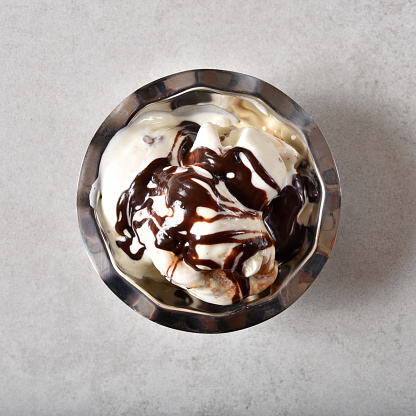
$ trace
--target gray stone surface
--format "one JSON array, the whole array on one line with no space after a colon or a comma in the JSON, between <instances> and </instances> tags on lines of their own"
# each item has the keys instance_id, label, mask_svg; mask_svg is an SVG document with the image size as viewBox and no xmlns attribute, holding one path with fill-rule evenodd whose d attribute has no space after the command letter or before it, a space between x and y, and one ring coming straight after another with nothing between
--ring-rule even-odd
<instances>
[{"instance_id":1,"label":"gray stone surface","mask_svg":"<svg viewBox=\"0 0 416 416\"><path fill-rule=\"evenodd\" d=\"M416 278L415 173L416 55L415 38L416 5L414 0L344 1L122 1L1 1L1 117L0 186L1 262L0 415L335 415L412 415L416 413ZM317 280L299 301L279 316L250 329L223 335L189 334L161 327L134 313L109 291L91 267L78 231L75 204L77 177L86 148L99 125L119 102L137 88L164 75L190 68L224 68L257 76L280 88L307 110L323 131L337 161L343 188L343 208L339 235L332 257Z\"/></svg>"}]
</instances>

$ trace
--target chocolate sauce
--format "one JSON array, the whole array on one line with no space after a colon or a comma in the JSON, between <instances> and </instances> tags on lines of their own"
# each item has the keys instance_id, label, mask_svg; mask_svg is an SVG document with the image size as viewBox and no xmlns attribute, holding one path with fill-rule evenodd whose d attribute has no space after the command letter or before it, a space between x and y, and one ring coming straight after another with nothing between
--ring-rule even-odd
<instances>
[{"instance_id":1,"label":"chocolate sauce","mask_svg":"<svg viewBox=\"0 0 416 416\"><path fill-rule=\"evenodd\" d=\"M160 249L170 251L181 258L190 266L196 270L201 270L200 266L208 267L213 270L223 269L234 273L239 277L243 277L242 266L244 262L258 251L266 248L273 244L270 236L266 233L258 232L256 237L241 238L247 231L243 229L228 230L206 235L196 235L191 233L191 229L196 222L203 220L210 223L223 219L258 218L260 214L254 211L241 210L234 206L227 205L231 202L218 192L214 179L201 176L191 167L185 167L181 168L170 166L167 158L161 158L154 161L137 176L128 190L124 192L120 198L117 208L118 221L116 225L116 231L120 234L126 236L126 240L118 245L124 250L131 245L135 231L144 224L133 220L135 212L144 208L148 210L150 218L146 220L155 237L155 246ZM212 260L199 258L197 252L197 245L211 245L219 243L236 243L232 252L223 265L219 264ZM166 226L166 218L160 216L153 208L153 197L157 196L165 194L165 201L168 208L183 210L184 220L176 225ZM208 208L218 213L212 219L203 219L197 212L198 207ZM145 187L150 179L157 186L152 188ZM234 261L239 255L239 261Z\"/></svg>"},{"instance_id":2,"label":"chocolate sauce","mask_svg":"<svg viewBox=\"0 0 416 416\"><path fill-rule=\"evenodd\" d=\"M184 159L184 164L199 166L211 173L217 182L223 181L228 189L242 204L251 209L258 211L262 211L265 207L267 203L267 195L265 191L254 186L251 181L252 175L251 169L244 164L241 159L242 154L248 159L254 170L262 179L266 184L278 191L280 190L277 184L258 161L251 151L247 149L239 147L234 147L228 150L222 156L212 150L204 147L200 147L190 152Z\"/></svg>"},{"instance_id":3,"label":"chocolate sauce","mask_svg":"<svg viewBox=\"0 0 416 416\"><path fill-rule=\"evenodd\" d=\"M298 254L305 240L306 232L306 227L297 223L297 217L299 213L306 201L307 196L310 202L315 202L318 197L318 192L311 178L297 174L293 176L292 186L285 186L277 197L273 199L263 212L263 219L267 230L273 239L275 246L275 259L280 263L287 262Z\"/></svg>"},{"instance_id":4,"label":"chocolate sauce","mask_svg":"<svg viewBox=\"0 0 416 416\"><path fill-rule=\"evenodd\" d=\"M232 303L236 303L237 302L241 299L247 297L250 293L250 285L249 280L248 278L244 278L238 277L234 273L227 271L225 273L227 278L231 281L236 285L236 289L234 296L232 299ZM237 290L238 287L239 290Z\"/></svg>"},{"instance_id":5,"label":"chocolate sauce","mask_svg":"<svg viewBox=\"0 0 416 416\"><path fill-rule=\"evenodd\" d=\"M137 231L146 221L155 238L155 244L157 248L171 252L195 270L202 271L207 267L212 270L222 270L225 274L237 286L234 302L250 294L249 279L244 277L242 267L244 262L258 252L274 244L276 257L279 263L287 262L299 252L305 240L306 228L297 222L297 216L308 198L310 202L316 201L319 195L313 181L307 171L306 165L301 166L302 176L298 174L293 177L292 185L281 189L249 150L235 146L221 155L208 148L200 147L192 151L191 149L200 126L194 122L185 121L180 124L173 148L179 142L177 158L180 166L171 166L172 155L154 160L142 171L136 177L128 189L121 195L117 205L117 222L115 228L118 233L125 237L124 241L117 241L117 245L133 259L138 261L143 255L145 247L140 248L137 253L132 253L130 248L135 236L140 240ZM262 216L267 232L257 232L254 238L252 234L243 237L248 232L243 229L227 230L205 235L195 235L190 232L195 223L202 220L210 223L223 219L259 218ZM235 244L231 252L222 265L211 259L200 259L197 252L197 245L212 245L221 243L231 243ZM160 216L153 206L154 198L162 195L165 199L166 206L172 210L180 208L184 215L183 221L178 224L168 225L166 221L169 217ZM246 158L254 170L264 182L278 192L278 196L267 205L268 199L265 191L257 188L252 184L252 171L243 162L242 157ZM217 186L220 181L224 182L230 193L248 209L241 210L218 191ZM209 208L217 213L212 219L203 219L197 212L198 207ZM140 210L147 210L148 215L141 221L134 220L134 215ZM203 168L213 176L209 177L201 175L194 167Z\"/></svg>"},{"instance_id":6,"label":"chocolate sauce","mask_svg":"<svg viewBox=\"0 0 416 416\"><path fill-rule=\"evenodd\" d=\"M136 209L143 204L148 194L147 184L151 181L154 174L169 165L168 158L160 158L153 161L142 171L137 175L127 191L123 192L119 199L117 206L117 217L118 219L115 225L115 229L118 234L126 237L124 242L119 240L115 243L119 247L134 260L140 260L144 254L145 248L141 248L137 253L132 253L130 247L136 234L135 228L133 227L132 218Z\"/></svg>"},{"instance_id":7,"label":"chocolate sauce","mask_svg":"<svg viewBox=\"0 0 416 416\"><path fill-rule=\"evenodd\" d=\"M182 161L185 156L190 150L194 142L199 129L200 125L194 122L190 121L184 121L179 124L180 129L177 134L172 149L174 148L177 141L182 140L179 146L178 155L178 159L179 165L182 165ZM169 159L171 159L172 155L171 152L168 156Z\"/></svg>"}]
</instances>

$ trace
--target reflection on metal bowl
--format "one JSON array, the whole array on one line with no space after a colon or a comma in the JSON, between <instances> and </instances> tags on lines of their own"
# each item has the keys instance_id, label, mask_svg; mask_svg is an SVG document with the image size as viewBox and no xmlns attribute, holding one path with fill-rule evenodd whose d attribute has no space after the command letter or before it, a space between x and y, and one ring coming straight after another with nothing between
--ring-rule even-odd
<instances>
[{"instance_id":1,"label":"reflection on metal bowl","mask_svg":"<svg viewBox=\"0 0 416 416\"><path fill-rule=\"evenodd\" d=\"M81 169L77 197L79 225L90 258L97 272L112 291L129 306L147 318L162 325L185 331L212 333L230 332L252 326L273 317L288 307L301 296L315 279L325 264L334 245L340 213L341 190L337 170L330 151L322 134L312 119L292 100L270 84L250 76L228 71L212 70L193 70L168 76L144 86L125 99L107 118L96 133L89 146ZM282 123L301 140L296 141L296 149L313 169L321 197L314 206L304 246L295 258L280 266L277 280L267 289L257 295L249 297L233 305L223 306L205 303L166 281L157 281L145 276L129 276L120 271L111 254L97 214L90 204L91 188L97 177L102 154L115 133L144 111L155 110L171 110L181 106L193 104L214 104L220 107L224 101L232 102L239 118L260 129L269 123Z\"/></svg>"}]
</instances>

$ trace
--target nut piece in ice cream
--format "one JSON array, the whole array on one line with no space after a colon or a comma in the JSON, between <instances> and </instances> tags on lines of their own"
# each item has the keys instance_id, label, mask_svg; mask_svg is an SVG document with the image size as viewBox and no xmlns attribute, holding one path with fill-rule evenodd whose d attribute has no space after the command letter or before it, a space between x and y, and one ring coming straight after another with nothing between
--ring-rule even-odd
<instances>
[{"instance_id":1,"label":"nut piece in ice cream","mask_svg":"<svg viewBox=\"0 0 416 416\"><path fill-rule=\"evenodd\" d=\"M113 137L102 157L99 174L95 187L100 193L96 208L99 220L109 245L115 263L123 273L140 278L145 275L156 278L162 276L201 300L222 305L234 303L248 296L258 294L272 284L277 277L279 261L286 261L298 252L305 238L305 228L297 219L318 196L311 180L299 174L297 169L302 162L299 154L293 147L274 135L242 122L232 113L214 105L181 106L173 111L148 111L140 115Z\"/></svg>"}]
</instances>

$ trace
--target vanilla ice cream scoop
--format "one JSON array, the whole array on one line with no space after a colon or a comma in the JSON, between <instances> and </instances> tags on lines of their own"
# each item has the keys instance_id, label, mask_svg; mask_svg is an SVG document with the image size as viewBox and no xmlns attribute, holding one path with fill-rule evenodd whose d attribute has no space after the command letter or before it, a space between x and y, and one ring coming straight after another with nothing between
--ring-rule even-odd
<instances>
[{"instance_id":1,"label":"vanilla ice cream scoop","mask_svg":"<svg viewBox=\"0 0 416 416\"><path fill-rule=\"evenodd\" d=\"M248 296L260 293L275 281L278 271L278 255L282 246L284 253L293 253L292 244L302 244L302 226L297 223L297 216L308 201L307 188L297 171L300 160L299 152L279 138L254 127L241 125L236 117L224 109L211 105L182 106L172 111L151 111L143 114L117 133L103 154L99 175L94 187L101 195L97 212L116 264L125 273L139 277L160 275L203 301L223 305L234 303Z\"/></svg>"},{"instance_id":2,"label":"vanilla ice cream scoop","mask_svg":"<svg viewBox=\"0 0 416 416\"><path fill-rule=\"evenodd\" d=\"M166 161L161 159L158 164L150 167L152 174L149 190L145 195L141 193L138 185L147 174L144 170L136 179L129 189L122 194L118 206L119 220L116 225L116 230L128 240L129 236L136 235L138 240L147 250L156 268L172 283L190 291L200 299L217 304L227 304L235 302L251 294L256 285L250 285L250 280L262 279L262 286L269 285L275 280L277 273L274 257L274 244L264 225L260 212L247 209L230 193L222 182L217 183L213 176L205 170L197 166L185 167L166 166ZM209 282L210 290L206 289Z\"/></svg>"}]
</instances>

